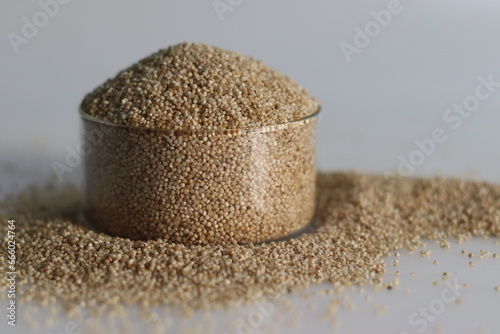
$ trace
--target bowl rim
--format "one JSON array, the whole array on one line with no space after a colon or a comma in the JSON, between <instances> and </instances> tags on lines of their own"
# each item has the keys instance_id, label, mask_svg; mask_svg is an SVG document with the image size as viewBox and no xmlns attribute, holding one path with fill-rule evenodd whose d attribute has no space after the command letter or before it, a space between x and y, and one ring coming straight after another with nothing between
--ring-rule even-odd
<instances>
[{"instance_id":1,"label":"bowl rim","mask_svg":"<svg viewBox=\"0 0 500 334\"><path fill-rule=\"evenodd\" d=\"M133 126L114 123L100 119L90 115L83 111L81 107L79 109L79 113L82 119L89 122L96 123L107 126L136 131L144 131L149 133L153 132L157 133L178 134L196 134L219 133L249 133L268 132L286 128L293 125L298 125L301 123L307 123L317 118L321 111L321 106L319 106L315 112L309 115L299 119L290 121L283 123L271 124L258 127L238 128L211 128L189 129L174 129L152 128L141 126Z\"/></svg>"}]
</instances>

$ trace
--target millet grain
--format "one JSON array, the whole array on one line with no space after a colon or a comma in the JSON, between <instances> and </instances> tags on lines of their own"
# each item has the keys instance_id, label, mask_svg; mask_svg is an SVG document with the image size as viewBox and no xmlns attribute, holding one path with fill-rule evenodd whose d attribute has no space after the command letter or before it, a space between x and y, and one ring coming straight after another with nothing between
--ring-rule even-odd
<instances>
[{"instance_id":1,"label":"millet grain","mask_svg":"<svg viewBox=\"0 0 500 334\"><path fill-rule=\"evenodd\" d=\"M383 285L380 275L384 269L383 254L406 247L416 249L421 246L420 237L438 240L445 238L465 239L474 236L500 236L500 186L477 182L438 179L402 179L347 173L320 173L318 179L317 221L311 232L289 240L262 244L189 246L163 241L134 241L99 233L79 224L77 218L82 207L82 194L74 189L47 188L41 189L33 188L19 197L13 197L6 201L0 231L5 236L8 219L16 218L16 234L18 242L18 286L25 291L19 298L38 299L45 304L61 301L72 307L107 305L114 306L137 304L147 307L155 305L174 306L186 311L202 308L207 309L243 304L266 297L273 298L287 292L303 289L312 284L329 282L336 287L371 284L375 287ZM2 248L1 265L5 266L6 257Z\"/></svg>"},{"instance_id":2,"label":"millet grain","mask_svg":"<svg viewBox=\"0 0 500 334\"><path fill-rule=\"evenodd\" d=\"M186 245L263 242L284 237L302 228L312 220L314 213L316 167L315 162L315 134L316 118L309 118L319 110L319 103L304 89L291 80L250 57L202 44L182 43L157 52L122 71L87 95L81 105L85 134L99 134L100 142L86 159L86 181L88 197L87 217L96 228L108 234L136 240L161 239Z\"/></svg>"},{"instance_id":3,"label":"millet grain","mask_svg":"<svg viewBox=\"0 0 500 334\"><path fill-rule=\"evenodd\" d=\"M289 78L266 66L261 62L234 52L198 43L182 43L159 51L118 73L116 77L110 79L86 96L81 106L83 112L98 119L111 123L137 127L172 130L251 129L268 125L281 124L305 118L317 111L319 104L307 91Z\"/></svg>"}]
</instances>

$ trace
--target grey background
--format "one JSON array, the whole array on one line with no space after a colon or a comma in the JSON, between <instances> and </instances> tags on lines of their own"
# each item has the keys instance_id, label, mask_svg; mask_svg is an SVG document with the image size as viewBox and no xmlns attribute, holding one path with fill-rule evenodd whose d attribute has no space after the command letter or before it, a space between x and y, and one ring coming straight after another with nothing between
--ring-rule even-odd
<instances>
[{"instance_id":1,"label":"grey background","mask_svg":"<svg viewBox=\"0 0 500 334\"><path fill-rule=\"evenodd\" d=\"M80 139L79 103L86 93L125 67L161 48L184 41L202 42L250 55L288 75L306 88L321 101L322 109L318 132L318 163L322 170L356 170L380 173L397 171L400 157L408 158L417 148L415 141L429 138L433 129L442 128L448 137L415 171L414 175L440 175L464 177L500 182L500 174L498 153L500 138L500 88L481 104L456 131L442 119L446 110L473 93L478 83L478 77L491 75L494 81L500 81L500 2L492 0L475 1L461 0L401 0L401 12L392 16L391 21L348 63L340 48L342 42L354 44L355 29L375 20L370 12L387 8L390 1L369 0L347 1L251 0L233 1L232 10L224 13L222 21L214 8L213 0L189 1L73 0L59 7L58 12L31 38L15 52L9 40L9 32L22 36L23 16L33 23L33 15L42 10L37 1L2 0L0 4L0 144L1 188L4 193L16 188L21 181L53 175L50 165L55 161L64 162L68 146L75 148ZM483 304L487 318L465 316L475 308L447 313L442 321L458 331L475 332L483 322L491 329L500 328L493 311L499 309L498 299L493 299L487 289L472 298L471 304ZM399 314L397 308L407 302L383 295L379 298L392 307L396 314L385 316L393 322L374 320L363 328L385 328L391 333L407 325L408 312ZM347 315L343 330L360 329L359 314ZM489 277L500 277L499 267L498 263L484 267ZM78 180L77 172L67 175L67 182ZM310 326L319 326L312 320Z\"/></svg>"},{"instance_id":2,"label":"grey background","mask_svg":"<svg viewBox=\"0 0 500 334\"><path fill-rule=\"evenodd\" d=\"M363 28L373 18L369 11L387 8L389 1L242 1L220 19L211 1L72 1L59 7L59 12L26 44L21 44L16 55L7 37L9 31L21 35L22 17L30 18L42 8L34 1L3 0L0 6L1 58L0 114L1 118L0 143L8 142L11 154L28 149L48 148L55 158L64 157L66 145L74 145L78 142L79 120L76 110L84 94L125 67L157 50L182 41L202 42L241 52L259 59L291 77L312 92L323 103L319 132L319 164L322 169L353 169L378 172L393 171L397 168L399 155L408 156L416 147L413 140L427 138L435 127L443 127L442 116L445 110L474 92L478 76L491 74L500 80L500 47L498 41L500 26L500 3L496 1L417 1L401 0L402 12L393 16L391 22L348 64L339 46L342 42L353 44L356 26ZM498 130L500 94L494 94L456 131L449 131L449 139L417 169L416 174L437 173L500 180L500 172L496 166L496 144L500 138Z\"/></svg>"}]
</instances>

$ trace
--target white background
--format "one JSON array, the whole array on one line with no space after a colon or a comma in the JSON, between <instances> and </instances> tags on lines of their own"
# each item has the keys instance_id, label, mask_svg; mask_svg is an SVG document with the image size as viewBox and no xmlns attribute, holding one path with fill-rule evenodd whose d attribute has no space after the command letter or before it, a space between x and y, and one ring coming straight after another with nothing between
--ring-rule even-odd
<instances>
[{"instance_id":1,"label":"white background","mask_svg":"<svg viewBox=\"0 0 500 334\"><path fill-rule=\"evenodd\" d=\"M500 87L487 99L455 130L443 118L445 111L474 93L480 75L500 82L500 1L441 0L437 1L401 0L400 13L392 15L390 23L348 62L340 48L342 42L354 45L355 27L363 28L374 19L370 12L385 9L390 1L320 1L292 0L268 1L232 0L231 10L219 16L213 5L213 0L187 1L74 0L59 6L59 11L15 52L8 37L10 32L22 36L23 17L33 23L33 15L42 10L37 1L1 0L0 9L0 188L4 193L13 191L28 179L39 179L52 174L50 164L55 161L64 162L67 146L76 147L80 137L80 124L77 111L84 94L132 63L162 48L184 41L202 42L250 55L288 75L306 88L322 102L322 112L318 133L318 163L322 170L352 170L375 172L397 172L400 157L407 159L418 148L414 141L428 139L435 128L442 128L448 138L415 169L415 176L442 175L500 182L500 160L498 156L500 137ZM396 291L375 293L374 298L389 308L388 313L380 318L372 316L372 305L363 301L359 291L348 292L352 299L359 299L357 311L342 313L340 332L413 333L418 329L407 322L411 313L438 297L443 286L434 287L429 283L439 278L442 271L456 272L472 286L462 295L464 303L459 306L452 304L435 320L429 323L427 332L462 333L500 333L500 293L494 293L492 287L500 284L500 261L487 260L470 270L458 251L464 247L500 251L491 241L475 241L464 246L455 246L449 251L434 251L441 262L440 268L433 267L430 260L405 256L399 261L422 273L418 279L402 275L402 287ZM317 312L306 311L306 302L293 295L297 307L306 313L297 330L271 316L266 322L276 324L278 333L313 331L330 332L330 320L320 320ZM67 183L79 178L79 170L64 177ZM21 328L6 328L4 319L0 325L10 333L22 332ZM414 293L407 297L403 292L409 286ZM317 299L318 305L327 303L329 298ZM266 332L262 325L251 332Z\"/></svg>"}]
</instances>

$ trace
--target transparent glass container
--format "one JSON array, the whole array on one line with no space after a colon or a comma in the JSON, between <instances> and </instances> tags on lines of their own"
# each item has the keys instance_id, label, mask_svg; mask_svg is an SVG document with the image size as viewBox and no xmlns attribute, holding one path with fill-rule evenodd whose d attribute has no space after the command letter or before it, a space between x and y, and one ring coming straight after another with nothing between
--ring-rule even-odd
<instances>
[{"instance_id":1,"label":"transparent glass container","mask_svg":"<svg viewBox=\"0 0 500 334\"><path fill-rule=\"evenodd\" d=\"M85 181L87 196L85 217L96 229L111 235L137 240L163 239L188 245L198 244L251 243L268 241L284 237L302 228L312 220L314 215L316 190L315 135L318 112L304 119L282 124L249 129L207 130L194 131L154 129L124 126L98 120L80 111L82 117L85 137L100 138L93 144L91 153L85 156Z\"/></svg>"}]
</instances>

